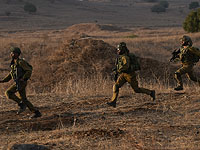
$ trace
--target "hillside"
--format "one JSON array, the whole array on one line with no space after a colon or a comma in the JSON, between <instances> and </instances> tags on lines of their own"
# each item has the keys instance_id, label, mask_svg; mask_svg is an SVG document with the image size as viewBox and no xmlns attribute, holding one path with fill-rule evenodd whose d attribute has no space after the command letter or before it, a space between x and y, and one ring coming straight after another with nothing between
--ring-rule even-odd
<instances>
[{"instance_id":1,"label":"hillside","mask_svg":"<svg viewBox=\"0 0 200 150\"><path fill-rule=\"evenodd\" d=\"M200 123L199 116L200 104L199 86L184 77L184 90L180 92L176 92L172 89L175 85L174 78L174 71L181 65L178 63L169 63L172 50L179 46L179 38L185 33L182 29L177 27L155 28L128 28L107 24L77 24L64 29L29 31L22 31L12 32L0 31L0 77L3 78L9 71L9 46L19 46L22 50L22 56L34 66L33 75L27 88L28 98L42 112L43 116L37 119L28 119L31 114L29 110L19 115L16 115L17 107L15 103L4 96L5 91L13 82L1 84L0 89L0 135L0 149L12 149L16 150L17 144L31 144L42 145L51 150L82 149L106 149L110 150L123 149L145 150L154 149L190 149L195 150L200 148L199 142ZM156 101L153 102L150 97L146 95L133 93L130 86L126 84L120 90L119 100L117 103L117 108L110 108L105 103L111 99L113 82L112 75L112 70L116 56L116 45L122 41L126 42L129 50L137 55L141 64L142 69L138 74L139 85L143 87L156 90ZM195 46L200 47L200 33L186 34L191 36ZM195 73L199 76L199 62L195 67Z\"/></svg>"},{"instance_id":2,"label":"hillside","mask_svg":"<svg viewBox=\"0 0 200 150\"><path fill-rule=\"evenodd\" d=\"M2 31L35 30L54 29L63 29L70 26L74 24L84 23L88 23L111 24L126 27L178 27L182 26L184 19L190 10L188 8L189 2L186 0L168 0L169 4L169 7L165 13L151 13L151 7L157 3L149 3L144 0L136 0L132 1L128 0L114 0L116 1L109 0L105 1L99 0L94 1L86 0L42 0L34 0L34 2L30 0L2 0L0 3L0 21L1 19L0 30ZM24 12L23 8L26 1L34 4L37 8L37 12L31 14Z\"/></svg>"}]
</instances>

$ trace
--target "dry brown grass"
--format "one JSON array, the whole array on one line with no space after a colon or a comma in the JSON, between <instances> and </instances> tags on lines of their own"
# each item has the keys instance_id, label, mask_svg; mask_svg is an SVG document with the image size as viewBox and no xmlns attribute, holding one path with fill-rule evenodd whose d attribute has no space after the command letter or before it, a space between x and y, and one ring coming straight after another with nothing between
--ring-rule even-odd
<instances>
[{"instance_id":1,"label":"dry brown grass","mask_svg":"<svg viewBox=\"0 0 200 150\"><path fill-rule=\"evenodd\" d=\"M149 96L141 94L134 94L130 87L127 83L120 90L119 100L116 109L105 106L112 95L112 88L113 82L109 76L95 72L88 77L68 76L64 74L60 74L65 80L59 81L57 75L48 70L48 64L53 60L60 63L54 63L54 70L69 62L62 58L68 58L67 54L62 56L56 55L62 51L67 42L71 40L71 35L61 31L48 31L9 33L6 37L0 38L1 66L1 77L8 73L9 52L4 50L14 44L21 47L23 51L23 55L35 68L32 79L28 87L28 99L42 111L44 117L34 120L28 120L30 113L28 110L21 115L16 116L16 107L15 103L6 99L3 93L9 84L1 84L0 120L0 130L1 136L0 141L0 149L9 149L13 144L32 143L45 145L52 149L60 150L71 149L136 149L141 150L148 149L199 149L199 122L199 105L199 87L190 81L185 80L185 90L182 92L174 92L173 72L178 66L170 66L168 69L169 63L164 63L169 59L171 50L178 46L178 40L185 32L178 28L152 29L138 29L122 32L100 30L89 33L83 32L95 40L100 39L110 44L109 46L116 46L118 42L125 41L131 52L135 52L139 56L145 57L140 61L144 63L144 69L139 74L138 80L140 86L156 90L156 94L157 98L156 102L152 102ZM198 34L189 34L192 38L196 46L200 45L198 40L200 35ZM91 47L92 43L89 43L86 47L82 45L83 50ZM57 82L49 82L48 87L45 82L50 79ZM79 62L74 61L83 57L73 57L73 62ZM133 34L137 36L133 38L127 37ZM102 54L98 53L99 57L103 60ZM99 64L97 59L93 65ZM73 56L70 51L66 52ZM110 53L108 56L115 56ZM148 70L149 66L153 67ZM75 37L80 37L81 34Z\"/></svg>"}]
</instances>

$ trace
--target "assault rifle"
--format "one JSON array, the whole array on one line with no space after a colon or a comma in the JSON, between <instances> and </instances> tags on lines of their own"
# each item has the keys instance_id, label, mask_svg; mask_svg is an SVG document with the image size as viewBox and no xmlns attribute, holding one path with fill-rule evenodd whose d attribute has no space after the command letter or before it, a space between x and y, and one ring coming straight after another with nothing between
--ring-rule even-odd
<instances>
[{"instance_id":1,"label":"assault rifle","mask_svg":"<svg viewBox=\"0 0 200 150\"><path fill-rule=\"evenodd\" d=\"M179 58L180 50L181 49L175 49L172 53L172 58L171 56L170 62L174 61L176 58Z\"/></svg>"}]
</instances>

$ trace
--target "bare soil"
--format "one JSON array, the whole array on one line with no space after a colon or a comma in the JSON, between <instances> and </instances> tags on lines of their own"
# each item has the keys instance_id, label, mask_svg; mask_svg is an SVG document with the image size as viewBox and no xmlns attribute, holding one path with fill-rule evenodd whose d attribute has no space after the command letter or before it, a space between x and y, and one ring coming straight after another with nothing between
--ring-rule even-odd
<instances>
[{"instance_id":1,"label":"bare soil","mask_svg":"<svg viewBox=\"0 0 200 150\"><path fill-rule=\"evenodd\" d=\"M185 91L181 92L172 92L166 93L157 93L157 99L154 103L148 96L140 94L126 95L121 95L117 104L117 108L109 108L106 104L110 97L101 96L87 97L76 97L70 98L66 95L54 94L28 96L29 98L41 111L43 115L41 118L29 120L30 113L27 109L23 114L17 115L16 114L17 109L13 103L7 103L5 97L2 98L3 104L0 108L3 108L0 113L0 128L2 148L6 148L12 146L13 143L19 144L26 141L26 143L34 143L46 145L51 149L65 149L67 145L72 149L88 147L88 149L109 149L109 145L112 149L179 149L199 149L199 132L200 128L199 121L199 100L200 96L195 93ZM87 143L73 142L77 140L87 140ZM110 146L108 141L113 142ZM46 138L46 140L39 140L42 138ZM13 107L11 111L7 109ZM9 143L5 144L7 139ZM20 137L24 135L24 139Z\"/></svg>"}]
</instances>

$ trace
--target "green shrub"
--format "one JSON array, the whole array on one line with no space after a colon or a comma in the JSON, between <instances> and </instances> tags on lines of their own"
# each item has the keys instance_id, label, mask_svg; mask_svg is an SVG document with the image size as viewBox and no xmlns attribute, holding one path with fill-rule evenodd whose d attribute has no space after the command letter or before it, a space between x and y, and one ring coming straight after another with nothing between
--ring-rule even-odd
<instances>
[{"instance_id":1,"label":"green shrub","mask_svg":"<svg viewBox=\"0 0 200 150\"><path fill-rule=\"evenodd\" d=\"M165 12L166 10L166 8L159 4L155 4L157 5L154 5L151 9L152 12L161 13L161 12Z\"/></svg>"},{"instance_id":2,"label":"green shrub","mask_svg":"<svg viewBox=\"0 0 200 150\"><path fill-rule=\"evenodd\" d=\"M164 8L168 8L169 6L169 5L168 1L160 1L159 4L160 5L164 7Z\"/></svg>"},{"instance_id":3,"label":"green shrub","mask_svg":"<svg viewBox=\"0 0 200 150\"><path fill-rule=\"evenodd\" d=\"M189 5L189 9L194 9L199 7L199 3L197 2L191 2Z\"/></svg>"},{"instance_id":4,"label":"green shrub","mask_svg":"<svg viewBox=\"0 0 200 150\"><path fill-rule=\"evenodd\" d=\"M29 2L25 3L24 7L24 11L29 13L33 13L37 11L37 9L35 5L31 3L27 3Z\"/></svg>"},{"instance_id":5,"label":"green shrub","mask_svg":"<svg viewBox=\"0 0 200 150\"><path fill-rule=\"evenodd\" d=\"M191 11L185 19L185 21L183 23L183 27L185 31L190 32L199 32L200 30L200 9L196 10L198 11Z\"/></svg>"}]
</instances>

